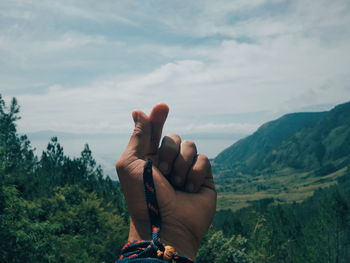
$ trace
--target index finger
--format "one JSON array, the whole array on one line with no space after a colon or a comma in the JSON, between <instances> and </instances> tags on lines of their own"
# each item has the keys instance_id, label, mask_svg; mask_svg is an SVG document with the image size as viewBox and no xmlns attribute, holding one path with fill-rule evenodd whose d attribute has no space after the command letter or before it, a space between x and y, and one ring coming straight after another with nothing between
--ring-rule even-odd
<instances>
[{"instance_id":1,"label":"index finger","mask_svg":"<svg viewBox=\"0 0 350 263\"><path fill-rule=\"evenodd\" d=\"M149 117L151 124L151 135L150 150L150 154L156 154L158 150L159 145L162 133L163 127L168 115L169 109L168 105L162 103L155 106L152 110Z\"/></svg>"}]
</instances>

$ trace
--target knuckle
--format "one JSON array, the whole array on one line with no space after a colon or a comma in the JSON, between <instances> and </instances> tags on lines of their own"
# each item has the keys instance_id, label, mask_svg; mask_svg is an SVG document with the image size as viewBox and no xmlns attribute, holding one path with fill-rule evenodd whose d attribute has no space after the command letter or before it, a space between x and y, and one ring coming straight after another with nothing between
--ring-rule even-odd
<instances>
[{"instance_id":1,"label":"knuckle","mask_svg":"<svg viewBox=\"0 0 350 263\"><path fill-rule=\"evenodd\" d=\"M206 173L205 171L207 170L203 169L203 167L195 167L194 166L193 171L192 177L195 178L201 177L205 177Z\"/></svg>"},{"instance_id":2,"label":"knuckle","mask_svg":"<svg viewBox=\"0 0 350 263\"><path fill-rule=\"evenodd\" d=\"M194 142L189 140L186 140L182 142L182 145L185 147L196 148L196 146Z\"/></svg>"},{"instance_id":3,"label":"knuckle","mask_svg":"<svg viewBox=\"0 0 350 263\"><path fill-rule=\"evenodd\" d=\"M123 160L121 159L117 161L115 165L116 170L119 171L123 170L125 167L126 166L126 162Z\"/></svg>"},{"instance_id":4,"label":"knuckle","mask_svg":"<svg viewBox=\"0 0 350 263\"><path fill-rule=\"evenodd\" d=\"M180 143L181 141L181 137L177 134L171 133L166 136L170 138L176 143Z\"/></svg>"},{"instance_id":5,"label":"knuckle","mask_svg":"<svg viewBox=\"0 0 350 263\"><path fill-rule=\"evenodd\" d=\"M211 168L211 164L209 159L206 155L200 154L199 156L198 154L197 161L199 161L204 164L202 165L208 169L209 169Z\"/></svg>"},{"instance_id":6,"label":"knuckle","mask_svg":"<svg viewBox=\"0 0 350 263\"><path fill-rule=\"evenodd\" d=\"M172 154L177 153L179 150L179 146L180 146L172 137L166 136L165 136L162 143L161 147L161 151L163 151Z\"/></svg>"},{"instance_id":7,"label":"knuckle","mask_svg":"<svg viewBox=\"0 0 350 263\"><path fill-rule=\"evenodd\" d=\"M209 163L210 164L209 158L205 155L201 154L199 154L197 158L199 158L197 159L205 163Z\"/></svg>"}]
</instances>

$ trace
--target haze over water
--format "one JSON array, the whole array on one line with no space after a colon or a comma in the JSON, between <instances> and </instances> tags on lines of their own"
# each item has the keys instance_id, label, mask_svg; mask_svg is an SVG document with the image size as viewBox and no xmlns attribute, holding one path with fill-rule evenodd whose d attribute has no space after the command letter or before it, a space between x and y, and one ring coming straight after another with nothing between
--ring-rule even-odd
<instances>
[{"instance_id":1,"label":"haze over water","mask_svg":"<svg viewBox=\"0 0 350 263\"><path fill-rule=\"evenodd\" d=\"M114 167L115 162L119 157L127 144L129 139L129 135L103 135L85 136L87 135L74 136L74 138L69 138L69 136L60 136L58 132L58 140L67 155L74 157L78 157L83 149L85 143L88 143L94 157L98 164L102 166L105 174L110 176L114 181L117 177ZM233 144L234 140L235 140L233 135L231 140L225 136L224 138L216 137L218 138L201 138L197 139L189 135L185 135L181 139L195 140L197 147L198 153L206 154L209 158L213 158L224 149ZM50 135L46 134L46 135L29 134L29 138L32 144L32 146L36 148L36 153L40 156L43 150L45 150L50 139L55 133L50 131Z\"/></svg>"}]
</instances>

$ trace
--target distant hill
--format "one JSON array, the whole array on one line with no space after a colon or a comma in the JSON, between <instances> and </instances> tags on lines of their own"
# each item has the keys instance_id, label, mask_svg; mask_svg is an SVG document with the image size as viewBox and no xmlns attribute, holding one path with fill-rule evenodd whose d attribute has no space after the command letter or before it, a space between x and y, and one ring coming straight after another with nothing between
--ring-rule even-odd
<instances>
[{"instance_id":1,"label":"distant hill","mask_svg":"<svg viewBox=\"0 0 350 263\"><path fill-rule=\"evenodd\" d=\"M280 201L298 201L312 194L316 188L326 186L335 182L335 178L343 174L350 164L350 102L336 106L331 111L321 112L305 112L288 114L276 120L264 124L253 134L237 142L218 155L214 160L214 170L219 191L224 192L227 198L224 203L231 203L230 194L247 195L246 198L253 200L269 197L279 198Z\"/></svg>"}]
</instances>

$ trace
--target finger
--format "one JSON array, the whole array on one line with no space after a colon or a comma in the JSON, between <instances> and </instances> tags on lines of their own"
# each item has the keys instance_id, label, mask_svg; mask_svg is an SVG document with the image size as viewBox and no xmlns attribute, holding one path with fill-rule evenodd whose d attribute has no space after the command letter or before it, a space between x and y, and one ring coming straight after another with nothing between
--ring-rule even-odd
<instances>
[{"instance_id":1,"label":"finger","mask_svg":"<svg viewBox=\"0 0 350 263\"><path fill-rule=\"evenodd\" d=\"M169 111L169 107L165 104L158 104L153 108L149 118L151 123L151 135L150 148L148 154L155 154L157 153L162 133L162 130L167 117Z\"/></svg>"},{"instance_id":2,"label":"finger","mask_svg":"<svg viewBox=\"0 0 350 263\"><path fill-rule=\"evenodd\" d=\"M170 135L164 137L162 141L161 146L159 150L159 169L163 174L163 175L167 177L170 173L171 171L176 158L178 156L180 149L181 139L178 135L174 134L168 134Z\"/></svg>"},{"instance_id":3,"label":"finger","mask_svg":"<svg viewBox=\"0 0 350 263\"><path fill-rule=\"evenodd\" d=\"M202 185L201 184L201 189L205 188L214 191L216 193L215 185L212 172L211 169L211 165L209 160L207 157L208 169L208 173L207 173L204 181Z\"/></svg>"},{"instance_id":4,"label":"finger","mask_svg":"<svg viewBox=\"0 0 350 263\"><path fill-rule=\"evenodd\" d=\"M128 150L131 151L131 155L134 155L140 158L143 158L144 156L148 151L150 147L151 129L151 123L148 117L144 112L137 110L136 110L132 112L132 116L135 124L135 126L127 147Z\"/></svg>"},{"instance_id":5,"label":"finger","mask_svg":"<svg viewBox=\"0 0 350 263\"><path fill-rule=\"evenodd\" d=\"M185 189L187 192L194 193L198 192L200 188L204 182L207 176L211 173L210 168L210 163L206 155L198 155L194 164L190 170L186 179Z\"/></svg>"},{"instance_id":6,"label":"finger","mask_svg":"<svg viewBox=\"0 0 350 263\"><path fill-rule=\"evenodd\" d=\"M215 187L214 181L211 169L211 165L209 161L209 167L208 172L205 177L203 184L201 185L199 190L197 194L193 196L195 196L195 198L204 199L205 199L208 207L209 207L208 210L209 210L210 206L212 210L215 210L216 204L217 193Z\"/></svg>"},{"instance_id":7,"label":"finger","mask_svg":"<svg viewBox=\"0 0 350 263\"><path fill-rule=\"evenodd\" d=\"M170 180L174 186L178 187L182 187L184 184L186 180L187 174L191 167L194 161L194 159L197 155L197 150L195 144L191 141L183 141L180 146L180 152L175 161L174 167L172 173L171 171Z\"/></svg>"}]
</instances>

